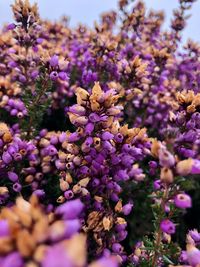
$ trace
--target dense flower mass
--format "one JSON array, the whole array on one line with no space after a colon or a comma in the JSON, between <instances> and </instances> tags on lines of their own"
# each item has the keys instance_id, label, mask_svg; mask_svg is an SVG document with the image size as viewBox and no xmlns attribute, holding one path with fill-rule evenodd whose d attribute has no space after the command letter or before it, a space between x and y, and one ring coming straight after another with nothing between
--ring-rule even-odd
<instances>
[{"instance_id":1,"label":"dense flower mass","mask_svg":"<svg viewBox=\"0 0 200 267\"><path fill-rule=\"evenodd\" d=\"M186 26L189 12L194 0L179 0L179 6L174 12L169 29L163 32L164 12L146 11L144 2L140 1L119 0L119 10L102 14L100 22L89 28L80 24L75 29L69 26L67 17L63 17L59 22L44 21L40 18L37 4L31 5L28 0L16 0L12 6L14 21L2 28L0 34L0 203L0 267L98 267L141 266L152 267L177 266L200 267L200 242L199 223L200 203L199 199L200 147L200 45L192 41L182 44L181 33Z\"/></svg>"}]
</instances>

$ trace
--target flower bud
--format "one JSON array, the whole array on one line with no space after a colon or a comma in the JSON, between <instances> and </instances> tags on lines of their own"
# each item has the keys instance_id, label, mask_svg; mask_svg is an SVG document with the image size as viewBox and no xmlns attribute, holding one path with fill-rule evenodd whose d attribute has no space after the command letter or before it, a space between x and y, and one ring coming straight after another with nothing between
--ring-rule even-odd
<instances>
[{"instance_id":1,"label":"flower bud","mask_svg":"<svg viewBox=\"0 0 200 267\"><path fill-rule=\"evenodd\" d=\"M168 184L173 183L174 179L173 173L171 169L164 167L161 169L160 179L163 183L167 183Z\"/></svg>"},{"instance_id":2,"label":"flower bud","mask_svg":"<svg viewBox=\"0 0 200 267\"><path fill-rule=\"evenodd\" d=\"M180 194L179 194L175 196L174 203L176 207L183 209L187 208L191 208L192 204L192 201L190 196L184 193Z\"/></svg>"},{"instance_id":3,"label":"flower bud","mask_svg":"<svg viewBox=\"0 0 200 267\"><path fill-rule=\"evenodd\" d=\"M63 204L56 209L56 214L64 215L63 216L63 218L69 220L76 219L78 215L82 212L84 206L83 206L82 202L78 199L70 201L69 201L64 204Z\"/></svg>"},{"instance_id":4,"label":"flower bud","mask_svg":"<svg viewBox=\"0 0 200 267\"><path fill-rule=\"evenodd\" d=\"M53 55L49 61L50 65L50 66L55 67L58 65L58 57L59 56L55 55L54 56Z\"/></svg>"},{"instance_id":5,"label":"flower bud","mask_svg":"<svg viewBox=\"0 0 200 267\"><path fill-rule=\"evenodd\" d=\"M175 224L171 221L169 219L166 219L162 220L162 221L160 225L161 230L165 233L170 234L174 234L175 232Z\"/></svg>"}]
</instances>

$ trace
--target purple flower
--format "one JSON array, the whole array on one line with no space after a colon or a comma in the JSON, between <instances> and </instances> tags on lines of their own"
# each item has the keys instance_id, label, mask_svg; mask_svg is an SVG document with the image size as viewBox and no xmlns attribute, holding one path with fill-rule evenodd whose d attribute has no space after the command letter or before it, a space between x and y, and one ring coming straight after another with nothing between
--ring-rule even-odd
<instances>
[{"instance_id":1,"label":"purple flower","mask_svg":"<svg viewBox=\"0 0 200 267\"><path fill-rule=\"evenodd\" d=\"M10 233L8 221L6 220L0 220L0 238L3 237L9 236Z\"/></svg>"},{"instance_id":2,"label":"purple flower","mask_svg":"<svg viewBox=\"0 0 200 267\"><path fill-rule=\"evenodd\" d=\"M167 150L165 147L161 147L159 150L159 162L161 166L166 167L172 167L175 163L175 159L173 155L168 151Z\"/></svg>"},{"instance_id":3,"label":"purple flower","mask_svg":"<svg viewBox=\"0 0 200 267\"><path fill-rule=\"evenodd\" d=\"M122 207L122 211L124 215L129 215L131 213L133 206L133 204L129 203L127 204Z\"/></svg>"},{"instance_id":4,"label":"purple flower","mask_svg":"<svg viewBox=\"0 0 200 267\"><path fill-rule=\"evenodd\" d=\"M39 197L37 198L43 198L45 195L45 191L41 189L38 189L34 191L33 194L35 194L35 195Z\"/></svg>"},{"instance_id":5,"label":"purple flower","mask_svg":"<svg viewBox=\"0 0 200 267\"><path fill-rule=\"evenodd\" d=\"M19 80L21 83L25 83L27 80L25 76L21 74L19 76Z\"/></svg>"},{"instance_id":6,"label":"purple flower","mask_svg":"<svg viewBox=\"0 0 200 267\"><path fill-rule=\"evenodd\" d=\"M45 40L42 38L37 38L37 40L36 40L38 44L43 44L41 43Z\"/></svg>"},{"instance_id":7,"label":"purple flower","mask_svg":"<svg viewBox=\"0 0 200 267\"><path fill-rule=\"evenodd\" d=\"M114 138L116 142L121 143L122 143L123 139L123 135L121 133L117 133Z\"/></svg>"},{"instance_id":8,"label":"purple flower","mask_svg":"<svg viewBox=\"0 0 200 267\"><path fill-rule=\"evenodd\" d=\"M70 199L73 198L74 194L72 190L67 190L66 192L65 190L64 197L68 200Z\"/></svg>"},{"instance_id":9,"label":"purple flower","mask_svg":"<svg viewBox=\"0 0 200 267\"><path fill-rule=\"evenodd\" d=\"M16 192L20 192L22 188L21 184L20 184L16 182L17 183L13 184L13 190Z\"/></svg>"},{"instance_id":10,"label":"purple flower","mask_svg":"<svg viewBox=\"0 0 200 267\"><path fill-rule=\"evenodd\" d=\"M12 182L16 182L18 179L18 175L14 172L8 172L8 177Z\"/></svg>"},{"instance_id":11,"label":"purple flower","mask_svg":"<svg viewBox=\"0 0 200 267\"><path fill-rule=\"evenodd\" d=\"M161 221L160 226L161 230L166 233L169 234L174 234L175 232L175 224L171 221L169 219L165 219Z\"/></svg>"},{"instance_id":12,"label":"purple flower","mask_svg":"<svg viewBox=\"0 0 200 267\"><path fill-rule=\"evenodd\" d=\"M7 25L7 30L12 30L16 28L16 25L14 23L10 23L12 24Z\"/></svg>"},{"instance_id":13,"label":"purple flower","mask_svg":"<svg viewBox=\"0 0 200 267\"><path fill-rule=\"evenodd\" d=\"M193 266L191 267L196 267L199 263L200 265L200 250L195 247L194 245L190 244L188 244L187 247L187 256L189 264Z\"/></svg>"},{"instance_id":14,"label":"purple flower","mask_svg":"<svg viewBox=\"0 0 200 267\"><path fill-rule=\"evenodd\" d=\"M12 157L11 156L8 152L4 152L2 156L3 161L7 164L8 164L12 161Z\"/></svg>"},{"instance_id":15,"label":"purple flower","mask_svg":"<svg viewBox=\"0 0 200 267\"><path fill-rule=\"evenodd\" d=\"M102 136L102 140L106 141L109 140L113 139L114 135L107 131L106 131L104 132L103 132Z\"/></svg>"},{"instance_id":16,"label":"purple flower","mask_svg":"<svg viewBox=\"0 0 200 267\"><path fill-rule=\"evenodd\" d=\"M35 79L38 77L39 73L39 71L38 70L34 70L35 71L32 71L31 76L34 80Z\"/></svg>"},{"instance_id":17,"label":"purple flower","mask_svg":"<svg viewBox=\"0 0 200 267\"><path fill-rule=\"evenodd\" d=\"M186 251L182 251L180 256L179 257L179 261L185 263L186 263L188 259L187 256L187 252Z\"/></svg>"},{"instance_id":18,"label":"purple flower","mask_svg":"<svg viewBox=\"0 0 200 267\"><path fill-rule=\"evenodd\" d=\"M85 131L86 135L89 135L93 132L94 128L94 124L92 123L87 123L85 127Z\"/></svg>"},{"instance_id":19,"label":"purple flower","mask_svg":"<svg viewBox=\"0 0 200 267\"><path fill-rule=\"evenodd\" d=\"M56 67L58 64L58 57L59 56L56 55L52 56L50 60L49 61L49 62L52 67Z\"/></svg>"},{"instance_id":20,"label":"purple flower","mask_svg":"<svg viewBox=\"0 0 200 267\"><path fill-rule=\"evenodd\" d=\"M80 135L76 132L73 133L69 135L71 136L68 137L68 141L71 142L75 142L79 140L80 139Z\"/></svg>"},{"instance_id":21,"label":"purple flower","mask_svg":"<svg viewBox=\"0 0 200 267\"><path fill-rule=\"evenodd\" d=\"M161 181L159 180L157 180L153 182L154 191L155 190L159 190L161 187Z\"/></svg>"},{"instance_id":22,"label":"purple flower","mask_svg":"<svg viewBox=\"0 0 200 267\"><path fill-rule=\"evenodd\" d=\"M42 262L42 267L74 267L74 266L73 262L72 262L67 254L67 252L65 248L61 245L55 245L51 247L50 246L46 253Z\"/></svg>"},{"instance_id":23,"label":"purple flower","mask_svg":"<svg viewBox=\"0 0 200 267\"><path fill-rule=\"evenodd\" d=\"M182 209L189 208L193 207L192 206L192 201L190 196L184 193L182 193L177 195L176 195L174 199L175 206Z\"/></svg>"},{"instance_id":24,"label":"purple flower","mask_svg":"<svg viewBox=\"0 0 200 267\"><path fill-rule=\"evenodd\" d=\"M74 220L60 221L56 222L51 226L50 231L50 237L52 241L56 242L62 240L66 238L69 238L79 231L81 225L79 220L77 219L72 219Z\"/></svg>"},{"instance_id":25,"label":"purple flower","mask_svg":"<svg viewBox=\"0 0 200 267\"><path fill-rule=\"evenodd\" d=\"M150 161L149 163L149 167L155 169L153 168L157 168L158 165L156 161Z\"/></svg>"},{"instance_id":26,"label":"purple flower","mask_svg":"<svg viewBox=\"0 0 200 267\"><path fill-rule=\"evenodd\" d=\"M69 106L69 111L76 114L81 116L85 115L86 111L85 108L77 104L74 105L70 107Z\"/></svg>"},{"instance_id":27,"label":"purple flower","mask_svg":"<svg viewBox=\"0 0 200 267\"><path fill-rule=\"evenodd\" d=\"M1 266L2 267L23 267L24 265L23 260L19 253L18 252L14 252L9 254L8 253L8 257L7 255L3 260L3 262Z\"/></svg>"},{"instance_id":28,"label":"purple flower","mask_svg":"<svg viewBox=\"0 0 200 267\"><path fill-rule=\"evenodd\" d=\"M91 113L89 116L89 119L92 123L99 122L101 119L99 115L95 113Z\"/></svg>"},{"instance_id":29,"label":"purple flower","mask_svg":"<svg viewBox=\"0 0 200 267\"><path fill-rule=\"evenodd\" d=\"M123 251L123 247L118 243L114 243L112 246L113 253L114 252L116 253L119 254Z\"/></svg>"},{"instance_id":30,"label":"purple flower","mask_svg":"<svg viewBox=\"0 0 200 267\"><path fill-rule=\"evenodd\" d=\"M84 206L82 202L78 199L70 201L69 201L64 204L63 204L56 209L56 213L62 215L64 219L68 219L73 220L71 219L76 219L82 211Z\"/></svg>"},{"instance_id":31,"label":"purple flower","mask_svg":"<svg viewBox=\"0 0 200 267\"><path fill-rule=\"evenodd\" d=\"M53 156L57 154L57 149L54 147L56 146L50 145L47 147L46 148L47 155Z\"/></svg>"},{"instance_id":32,"label":"purple flower","mask_svg":"<svg viewBox=\"0 0 200 267\"><path fill-rule=\"evenodd\" d=\"M52 71L50 74L50 78L52 81L56 81L58 78L58 73L56 71Z\"/></svg>"},{"instance_id":33,"label":"purple flower","mask_svg":"<svg viewBox=\"0 0 200 267\"><path fill-rule=\"evenodd\" d=\"M61 80L65 81L69 79L67 74L65 73L67 72L62 72L64 71L60 72L59 71L58 75Z\"/></svg>"},{"instance_id":34,"label":"purple flower","mask_svg":"<svg viewBox=\"0 0 200 267\"><path fill-rule=\"evenodd\" d=\"M112 259L111 257L109 258L104 257L95 262L88 266L91 267L118 267L119 265L117 260L118 259L113 257Z\"/></svg>"},{"instance_id":35,"label":"purple flower","mask_svg":"<svg viewBox=\"0 0 200 267\"><path fill-rule=\"evenodd\" d=\"M191 170L191 174L200 174L200 160L193 160L192 169Z\"/></svg>"},{"instance_id":36,"label":"purple flower","mask_svg":"<svg viewBox=\"0 0 200 267\"><path fill-rule=\"evenodd\" d=\"M196 242L200 242L200 234L195 228L194 230L190 230L189 233L189 234L194 241Z\"/></svg>"}]
</instances>

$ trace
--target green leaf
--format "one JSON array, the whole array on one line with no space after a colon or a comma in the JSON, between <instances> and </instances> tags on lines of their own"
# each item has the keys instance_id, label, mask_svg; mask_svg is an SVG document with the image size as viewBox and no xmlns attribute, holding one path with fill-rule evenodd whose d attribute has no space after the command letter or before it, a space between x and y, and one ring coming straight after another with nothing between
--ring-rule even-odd
<instances>
[{"instance_id":1,"label":"green leaf","mask_svg":"<svg viewBox=\"0 0 200 267\"><path fill-rule=\"evenodd\" d=\"M170 264L174 264L167 256L163 255L163 259L166 263Z\"/></svg>"}]
</instances>

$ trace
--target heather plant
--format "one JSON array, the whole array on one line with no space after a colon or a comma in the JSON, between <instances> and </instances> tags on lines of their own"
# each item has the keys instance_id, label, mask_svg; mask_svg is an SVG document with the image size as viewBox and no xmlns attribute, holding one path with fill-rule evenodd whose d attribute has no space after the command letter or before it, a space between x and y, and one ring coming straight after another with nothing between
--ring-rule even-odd
<instances>
[{"instance_id":1,"label":"heather plant","mask_svg":"<svg viewBox=\"0 0 200 267\"><path fill-rule=\"evenodd\" d=\"M200 267L200 261L200 203L199 198L200 152L200 45L190 40L184 45L181 39L181 32L186 26L193 0L179 0L179 6L174 12L169 29L163 31L164 13L146 10L145 3L125 0L119 0L118 10L102 14L100 22L89 28L80 24L75 28L70 27L66 17L57 22L41 20L36 3L31 5L28 0L16 0L12 6L14 22L2 27L0 35L0 203L0 266L5 267L91 267L144 266L148 267L175 266Z\"/></svg>"}]
</instances>

